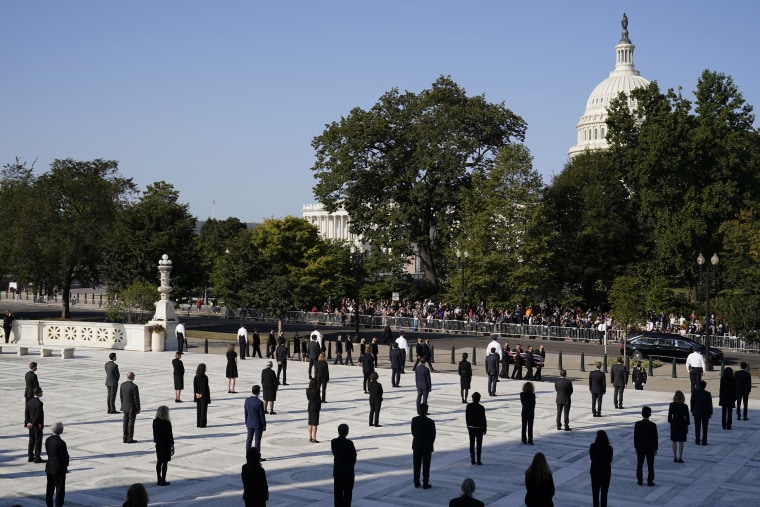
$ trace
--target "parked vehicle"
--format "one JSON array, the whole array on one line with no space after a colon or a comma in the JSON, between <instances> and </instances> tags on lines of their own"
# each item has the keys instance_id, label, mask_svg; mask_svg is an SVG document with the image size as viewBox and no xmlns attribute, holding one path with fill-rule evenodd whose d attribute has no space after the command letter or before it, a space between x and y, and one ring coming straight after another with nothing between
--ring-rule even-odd
<instances>
[{"instance_id":1,"label":"parked vehicle","mask_svg":"<svg viewBox=\"0 0 760 507\"><path fill-rule=\"evenodd\" d=\"M706 361L714 365L722 364L724 358L723 353L720 349L710 348L705 353L705 347L698 343L678 335L662 333L644 332L631 335L626 339L625 344L621 344L621 356L624 352L624 346L629 356L637 360L644 358L660 359L670 361L674 358L678 361L685 361L693 347L705 356Z\"/></svg>"}]
</instances>

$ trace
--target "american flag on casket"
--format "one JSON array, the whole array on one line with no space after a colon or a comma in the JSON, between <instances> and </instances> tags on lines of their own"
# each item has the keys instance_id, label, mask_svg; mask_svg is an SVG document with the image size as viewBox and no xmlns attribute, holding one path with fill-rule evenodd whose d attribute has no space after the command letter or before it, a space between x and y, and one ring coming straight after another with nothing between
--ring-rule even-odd
<instances>
[{"instance_id":1,"label":"american flag on casket","mask_svg":"<svg viewBox=\"0 0 760 507\"><path fill-rule=\"evenodd\" d=\"M534 353L533 356L534 362L534 366L541 369L544 365L544 359L541 355ZM513 365L514 363L515 355L515 351L509 351L508 354ZM525 365L526 352L521 352L520 354L522 361L523 365Z\"/></svg>"}]
</instances>

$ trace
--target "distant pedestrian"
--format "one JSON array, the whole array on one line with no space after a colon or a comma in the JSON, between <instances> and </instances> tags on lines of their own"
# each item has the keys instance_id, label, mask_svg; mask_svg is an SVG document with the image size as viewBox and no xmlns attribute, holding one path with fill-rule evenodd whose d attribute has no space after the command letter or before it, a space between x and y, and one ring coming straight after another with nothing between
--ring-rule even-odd
<instances>
[{"instance_id":1,"label":"distant pedestrian","mask_svg":"<svg viewBox=\"0 0 760 507\"><path fill-rule=\"evenodd\" d=\"M727 366L724 370L720 380L719 391L719 404L722 408L722 428L726 430L732 430L732 425L733 411L736 401L736 384L732 368Z\"/></svg>"},{"instance_id":2,"label":"distant pedestrian","mask_svg":"<svg viewBox=\"0 0 760 507\"><path fill-rule=\"evenodd\" d=\"M51 426L52 435L46 439L45 444L47 458L47 462L45 470L47 478L46 499L46 505L52 507L54 504L53 499L55 494L55 506L60 507L64 506L66 476L70 459L68 452L66 443L60 437L64 428L62 422L57 422Z\"/></svg>"},{"instance_id":3,"label":"distant pedestrian","mask_svg":"<svg viewBox=\"0 0 760 507\"><path fill-rule=\"evenodd\" d=\"M525 358L526 374L525 379L529 381L534 380L534 371L535 365L534 350L532 345L529 345L527 350L525 354Z\"/></svg>"},{"instance_id":4,"label":"distant pedestrian","mask_svg":"<svg viewBox=\"0 0 760 507\"><path fill-rule=\"evenodd\" d=\"M533 445L533 427L535 414L536 398L533 382L525 382L520 394L521 408L522 406L521 415L522 422L521 429L522 444Z\"/></svg>"},{"instance_id":5,"label":"distant pedestrian","mask_svg":"<svg viewBox=\"0 0 760 507\"><path fill-rule=\"evenodd\" d=\"M370 375L370 379L368 384L370 412L369 413L369 426L382 427L379 423L379 416L383 398L383 388L379 381L377 372L372 372Z\"/></svg>"},{"instance_id":6,"label":"distant pedestrian","mask_svg":"<svg viewBox=\"0 0 760 507\"><path fill-rule=\"evenodd\" d=\"M413 436L412 446L413 452L413 475L415 488L420 487L420 473L422 476L422 485L423 489L427 489L431 488L430 479L430 466L432 454L434 450L434 443L436 436L436 429L435 422L427 416L428 411L428 407L426 403L421 403L418 408L418 415L413 418L411 424L411 432ZM424 366L420 366L427 370Z\"/></svg>"},{"instance_id":7,"label":"distant pedestrian","mask_svg":"<svg viewBox=\"0 0 760 507\"><path fill-rule=\"evenodd\" d=\"M522 380L523 376L522 370L524 362L523 353L522 349L520 344L516 344L514 352L514 364L511 379Z\"/></svg>"},{"instance_id":8,"label":"distant pedestrian","mask_svg":"<svg viewBox=\"0 0 760 507\"><path fill-rule=\"evenodd\" d=\"M8 344L11 337L12 339L12 330L13 322L15 319L15 315L10 312L11 311L6 309L3 318L3 327L5 339L5 343ZM19 340L17 339L11 341L16 342Z\"/></svg>"},{"instance_id":9,"label":"distant pedestrian","mask_svg":"<svg viewBox=\"0 0 760 507\"><path fill-rule=\"evenodd\" d=\"M353 350L353 346L352 339L350 333L346 337L344 344L344 350L346 358L344 363L347 365L355 366L352 357Z\"/></svg>"},{"instance_id":10,"label":"distant pedestrian","mask_svg":"<svg viewBox=\"0 0 760 507\"><path fill-rule=\"evenodd\" d=\"M468 353L464 352L462 355L462 359L459 363L458 369L458 373L460 377L460 394L462 403L467 403L468 393L471 387L472 369L471 365L468 361Z\"/></svg>"},{"instance_id":11,"label":"distant pedestrian","mask_svg":"<svg viewBox=\"0 0 760 507\"><path fill-rule=\"evenodd\" d=\"M134 437L134 428L137 416L141 410L139 391L138 387L134 382L135 376L134 372L128 372L126 381L121 384L120 391L120 396L121 410L123 414L123 442L128 444L135 443Z\"/></svg>"},{"instance_id":12,"label":"distant pedestrian","mask_svg":"<svg viewBox=\"0 0 760 507\"><path fill-rule=\"evenodd\" d=\"M561 420L561 416L564 415L564 431L570 431L571 429L569 425L569 414L571 406L571 399L573 392L573 386L571 380L567 379L567 373L565 369L561 369L560 372L560 378L555 381L556 400L557 410L556 422L557 430L562 430Z\"/></svg>"},{"instance_id":13,"label":"distant pedestrian","mask_svg":"<svg viewBox=\"0 0 760 507\"><path fill-rule=\"evenodd\" d=\"M593 500L593 507L607 507L607 499L609 486L611 478L611 464L613 456L613 449L609 442L609 438L604 430L598 430L595 442L590 445L589 452L591 463L590 471Z\"/></svg>"},{"instance_id":14,"label":"distant pedestrian","mask_svg":"<svg viewBox=\"0 0 760 507\"><path fill-rule=\"evenodd\" d=\"M252 335L252 340L251 338L253 348L251 357L254 358L258 355L259 358L263 358L262 353L260 348L261 342L260 336L258 332L257 328L254 328Z\"/></svg>"},{"instance_id":15,"label":"distant pedestrian","mask_svg":"<svg viewBox=\"0 0 760 507\"><path fill-rule=\"evenodd\" d=\"M692 393L690 403L690 410L694 419L695 433L695 439L696 445L708 445L707 439L709 420L713 414L713 405L712 396L710 392L706 390L707 382L700 380L697 386L697 390Z\"/></svg>"},{"instance_id":16,"label":"distant pedestrian","mask_svg":"<svg viewBox=\"0 0 760 507\"><path fill-rule=\"evenodd\" d=\"M247 431L246 446L246 450L250 449L252 443L256 449L261 450L261 440L263 432L266 431L266 421L264 403L259 399L260 385L252 385L252 395L244 402L244 419Z\"/></svg>"},{"instance_id":17,"label":"distant pedestrian","mask_svg":"<svg viewBox=\"0 0 760 507\"><path fill-rule=\"evenodd\" d=\"M308 338L304 336L305 337L301 337L300 341L301 361L303 362L307 362L308 360L309 346L309 342Z\"/></svg>"},{"instance_id":18,"label":"distant pedestrian","mask_svg":"<svg viewBox=\"0 0 760 507\"><path fill-rule=\"evenodd\" d=\"M109 361L105 363L105 367L106 377L105 384L107 388L107 413L112 414L119 413L116 409L115 403L120 377L119 369L116 363L116 353L109 353Z\"/></svg>"},{"instance_id":19,"label":"distant pedestrian","mask_svg":"<svg viewBox=\"0 0 760 507\"><path fill-rule=\"evenodd\" d=\"M602 362L596 362L596 369L589 374L589 387L592 397L592 413L593 417L601 417L602 403L602 398L606 391L606 379L604 374L601 370Z\"/></svg>"},{"instance_id":20,"label":"distant pedestrian","mask_svg":"<svg viewBox=\"0 0 760 507\"><path fill-rule=\"evenodd\" d=\"M288 353L284 338L279 338L277 347L275 351L275 359L277 362L278 367L277 370L277 374L278 384L287 385L287 371ZM282 373L282 380L280 383L280 376Z\"/></svg>"},{"instance_id":21,"label":"distant pedestrian","mask_svg":"<svg viewBox=\"0 0 760 507\"><path fill-rule=\"evenodd\" d=\"M735 373L736 393L737 398L736 409L737 420L742 420L740 410L743 403L743 420L748 420L747 415L747 409L748 397L751 391L751 376L748 370L748 366L746 362L741 362L739 370Z\"/></svg>"},{"instance_id":22,"label":"distant pedestrian","mask_svg":"<svg viewBox=\"0 0 760 507\"><path fill-rule=\"evenodd\" d=\"M155 418L153 421L153 442L154 440L157 459L156 467L157 479L157 486L169 486L170 484L166 479L168 464L175 452L172 426L169 414L169 408L164 405L158 407Z\"/></svg>"},{"instance_id":23,"label":"distant pedestrian","mask_svg":"<svg viewBox=\"0 0 760 507\"><path fill-rule=\"evenodd\" d=\"M485 409L480 403L481 396L479 392L474 392L472 396L472 403L468 404L466 408L466 424L468 432L470 448L471 464L482 465L481 457L483 436L487 433L487 423Z\"/></svg>"},{"instance_id":24,"label":"distant pedestrian","mask_svg":"<svg viewBox=\"0 0 760 507\"><path fill-rule=\"evenodd\" d=\"M484 507L485 504L481 501L474 498L473 495L476 489L474 480L470 478L466 478L462 483L461 488L462 495L458 497L454 498L449 501L449 507Z\"/></svg>"},{"instance_id":25,"label":"distant pedestrian","mask_svg":"<svg viewBox=\"0 0 760 507\"><path fill-rule=\"evenodd\" d=\"M509 379L509 365L511 361L509 341L505 341L501 348L502 352L501 359L501 363L500 378L505 379Z\"/></svg>"},{"instance_id":26,"label":"distant pedestrian","mask_svg":"<svg viewBox=\"0 0 760 507\"><path fill-rule=\"evenodd\" d=\"M277 343L275 333L274 335L274 330L270 330L267 340L266 353L267 358L274 359L274 354L276 347Z\"/></svg>"},{"instance_id":27,"label":"distant pedestrian","mask_svg":"<svg viewBox=\"0 0 760 507\"><path fill-rule=\"evenodd\" d=\"M555 489L552 472L543 453L537 451L530 465L525 472L526 495L524 500L526 507L553 507L553 497L555 493Z\"/></svg>"},{"instance_id":28,"label":"distant pedestrian","mask_svg":"<svg viewBox=\"0 0 760 507\"><path fill-rule=\"evenodd\" d=\"M376 368L378 367L378 362L379 348L378 341L376 337L373 337L371 342L370 345L370 350L373 360L375 369Z\"/></svg>"},{"instance_id":29,"label":"distant pedestrian","mask_svg":"<svg viewBox=\"0 0 760 507\"><path fill-rule=\"evenodd\" d=\"M321 408L321 400L316 379L312 379L309 384L309 386L306 390L306 395L308 403L308 418L309 440L312 443L320 443L317 439L317 430L319 423L319 419Z\"/></svg>"},{"instance_id":30,"label":"distant pedestrian","mask_svg":"<svg viewBox=\"0 0 760 507\"><path fill-rule=\"evenodd\" d=\"M657 453L658 447L658 438L657 425L649 420L651 413L651 408L645 405L642 409L642 420L635 423L634 430L634 445L637 455L637 459L636 476L638 485L643 485L643 463L646 458L648 471L647 480L647 486L655 486L654 458Z\"/></svg>"},{"instance_id":31,"label":"distant pedestrian","mask_svg":"<svg viewBox=\"0 0 760 507\"><path fill-rule=\"evenodd\" d=\"M34 389L33 397L26 402L25 411L25 419L24 426L29 430L28 445L28 462L43 463L46 461L41 458L41 453L44 422L44 407L41 398L43 394L41 389L38 387Z\"/></svg>"},{"instance_id":32,"label":"distant pedestrian","mask_svg":"<svg viewBox=\"0 0 760 507\"><path fill-rule=\"evenodd\" d=\"M641 361L638 361L631 375L631 379L633 383L636 390L643 390L647 380L647 375L646 371L642 366Z\"/></svg>"},{"instance_id":33,"label":"distant pedestrian","mask_svg":"<svg viewBox=\"0 0 760 507\"><path fill-rule=\"evenodd\" d=\"M697 389L698 383L702 378L703 373L706 369L704 357L702 355L697 349L696 347L692 347L691 352L687 357L686 362L686 366L690 379L692 394Z\"/></svg>"},{"instance_id":34,"label":"distant pedestrian","mask_svg":"<svg viewBox=\"0 0 760 507\"><path fill-rule=\"evenodd\" d=\"M414 369L415 377L415 382L417 390L417 398L416 403L418 411L422 404L427 405L428 396L432 389L431 376L430 371L427 367L425 358L422 358L419 365Z\"/></svg>"},{"instance_id":35,"label":"distant pedestrian","mask_svg":"<svg viewBox=\"0 0 760 507\"><path fill-rule=\"evenodd\" d=\"M237 333L237 337L239 346L240 354L240 360L246 360L246 354L248 347L247 329L245 327L242 323Z\"/></svg>"},{"instance_id":36,"label":"distant pedestrian","mask_svg":"<svg viewBox=\"0 0 760 507\"><path fill-rule=\"evenodd\" d=\"M372 356L368 353L362 351L357 362L362 365L363 379L363 390L365 394L368 393L367 386L371 373L374 372L374 362Z\"/></svg>"},{"instance_id":37,"label":"distant pedestrian","mask_svg":"<svg viewBox=\"0 0 760 507\"><path fill-rule=\"evenodd\" d=\"M121 507L148 507L149 501L149 496L143 484L139 483L135 483L127 489L126 500ZM200 299L198 299L199 304L198 307L200 312Z\"/></svg>"},{"instance_id":38,"label":"distant pedestrian","mask_svg":"<svg viewBox=\"0 0 760 507\"><path fill-rule=\"evenodd\" d=\"M670 425L670 439L672 443L673 456L674 462L683 463L683 457L684 443L686 442L690 420L689 409L685 402L685 396L682 391L677 390L674 395L672 404L670 402L668 413L668 422Z\"/></svg>"},{"instance_id":39,"label":"distant pedestrian","mask_svg":"<svg viewBox=\"0 0 760 507\"><path fill-rule=\"evenodd\" d=\"M194 401L196 404L197 427L204 428L207 426L207 416L208 406L211 402L209 384L208 378L206 374L206 363L199 363L196 370L196 373L193 384L194 388Z\"/></svg>"},{"instance_id":40,"label":"distant pedestrian","mask_svg":"<svg viewBox=\"0 0 760 507\"><path fill-rule=\"evenodd\" d=\"M542 359L541 363L536 365L536 371L534 375L534 381L542 381L542 372L544 368L546 355L546 351L544 345L540 345L538 351L535 353L540 356Z\"/></svg>"},{"instance_id":41,"label":"distant pedestrian","mask_svg":"<svg viewBox=\"0 0 760 507\"><path fill-rule=\"evenodd\" d=\"M334 485L334 503L335 507L350 507L352 502L352 493L354 485L355 475L354 469L356 461L357 453L354 445L352 441L346 438L349 432L349 428L347 424L340 424L338 427L338 437L331 440L331 449L334 459L333 471Z\"/></svg>"},{"instance_id":42,"label":"distant pedestrian","mask_svg":"<svg viewBox=\"0 0 760 507\"><path fill-rule=\"evenodd\" d=\"M266 473L261 464L260 451L255 447L249 447L246 452L246 463L242 466L241 477L244 489L243 498L246 507L265 507L269 497Z\"/></svg>"},{"instance_id":43,"label":"distant pedestrian","mask_svg":"<svg viewBox=\"0 0 760 507\"><path fill-rule=\"evenodd\" d=\"M178 321L177 325L175 329L175 333L177 341L177 351L181 353L186 350L187 344L185 333L186 333L185 327L183 321Z\"/></svg>"},{"instance_id":44,"label":"distant pedestrian","mask_svg":"<svg viewBox=\"0 0 760 507\"><path fill-rule=\"evenodd\" d=\"M342 335L338 335L336 339L335 346L335 350L336 356L333 364L336 365L338 364L343 365L343 340Z\"/></svg>"},{"instance_id":45,"label":"distant pedestrian","mask_svg":"<svg viewBox=\"0 0 760 507\"><path fill-rule=\"evenodd\" d=\"M402 362L401 373L404 374L405 372L405 363L409 355L409 346L407 341L404 335L403 331L401 331L395 341L398 345L402 353Z\"/></svg>"},{"instance_id":46,"label":"distant pedestrian","mask_svg":"<svg viewBox=\"0 0 760 507\"><path fill-rule=\"evenodd\" d=\"M626 367L623 363L623 357L618 356L616 364L611 367L610 374L610 381L614 388L613 398L615 409L624 409L623 400L624 389L628 382L628 372Z\"/></svg>"},{"instance_id":47,"label":"distant pedestrian","mask_svg":"<svg viewBox=\"0 0 760 507\"><path fill-rule=\"evenodd\" d=\"M386 323L383 330L384 338L384 345L391 345L392 337L392 331L391 327L389 323Z\"/></svg>"},{"instance_id":48,"label":"distant pedestrian","mask_svg":"<svg viewBox=\"0 0 760 507\"><path fill-rule=\"evenodd\" d=\"M237 361L238 356L234 349L235 348L234 344L229 344L227 348L226 355L227 360L226 373L228 392L236 394L235 388L236 380L238 376Z\"/></svg>"},{"instance_id":49,"label":"distant pedestrian","mask_svg":"<svg viewBox=\"0 0 760 507\"><path fill-rule=\"evenodd\" d=\"M183 352L177 351L175 357L172 361L173 371L173 378L175 394L175 403L180 403L184 401L181 398L181 392L184 388L184 380L185 368L181 358Z\"/></svg>"},{"instance_id":50,"label":"distant pedestrian","mask_svg":"<svg viewBox=\"0 0 760 507\"><path fill-rule=\"evenodd\" d=\"M268 361L266 367L262 370L261 379L261 388L263 392L263 397L265 409L265 413L269 413L271 415L275 415L274 406L278 389L278 384L277 377L273 369L272 361Z\"/></svg>"},{"instance_id":51,"label":"distant pedestrian","mask_svg":"<svg viewBox=\"0 0 760 507\"><path fill-rule=\"evenodd\" d=\"M330 379L329 372L329 366L324 354L322 351L319 355L315 368L314 376L317 381L318 388L321 393L321 399L322 403L327 403L326 398L326 391L327 385Z\"/></svg>"},{"instance_id":52,"label":"distant pedestrian","mask_svg":"<svg viewBox=\"0 0 760 507\"><path fill-rule=\"evenodd\" d=\"M398 344L394 342L392 346L391 350L389 354L390 358L392 379L392 387L400 387L400 375L402 371L403 361L403 356Z\"/></svg>"}]
</instances>

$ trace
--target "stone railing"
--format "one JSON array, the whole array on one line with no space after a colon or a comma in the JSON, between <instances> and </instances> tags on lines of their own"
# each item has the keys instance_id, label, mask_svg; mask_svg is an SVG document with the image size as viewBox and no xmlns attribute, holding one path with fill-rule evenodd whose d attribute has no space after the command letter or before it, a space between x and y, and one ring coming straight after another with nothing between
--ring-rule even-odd
<instances>
[{"instance_id":1,"label":"stone railing","mask_svg":"<svg viewBox=\"0 0 760 507\"><path fill-rule=\"evenodd\" d=\"M21 345L36 346L40 345L97 349L109 349L139 351L161 351L171 344L176 348L176 340L174 331L176 324L171 322L162 333L164 340L155 341L149 325L68 321L38 320L16 320L13 324L12 334L10 341L18 340L16 344ZM153 346L162 342L162 346ZM4 334L1 327L0 334Z\"/></svg>"}]
</instances>

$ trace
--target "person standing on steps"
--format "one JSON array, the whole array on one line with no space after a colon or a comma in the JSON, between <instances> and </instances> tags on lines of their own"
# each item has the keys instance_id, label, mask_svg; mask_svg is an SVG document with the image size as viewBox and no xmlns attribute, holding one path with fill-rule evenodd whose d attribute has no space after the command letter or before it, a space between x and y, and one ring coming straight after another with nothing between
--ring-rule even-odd
<instances>
[{"instance_id":1,"label":"person standing on steps","mask_svg":"<svg viewBox=\"0 0 760 507\"><path fill-rule=\"evenodd\" d=\"M318 388L321 393L321 399L322 403L327 403L326 398L326 389L330 378L329 375L329 366L327 361L326 361L324 352L320 352L315 368L314 376L317 381Z\"/></svg>"},{"instance_id":2,"label":"person standing on steps","mask_svg":"<svg viewBox=\"0 0 760 507\"><path fill-rule=\"evenodd\" d=\"M737 420L742 420L742 415L740 411L742 404L744 408L743 413L743 420L747 421L747 404L752 385L751 380L751 376L748 370L748 366L746 362L740 362L740 368L734 375L736 386L736 414Z\"/></svg>"},{"instance_id":3,"label":"person standing on steps","mask_svg":"<svg viewBox=\"0 0 760 507\"><path fill-rule=\"evenodd\" d=\"M462 359L459 364L458 371L460 378L460 392L462 403L467 403L468 393L471 386L472 370L471 364L467 361L469 353L465 352L462 355Z\"/></svg>"},{"instance_id":4,"label":"person standing on steps","mask_svg":"<svg viewBox=\"0 0 760 507\"><path fill-rule=\"evenodd\" d=\"M238 340L240 353L240 360L246 360L246 354L248 347L247 329L245 327L243 323L241 323L240 327L237 333Z\"/></svg>"},{"instance_id":5,"label":"person standing on steps","mask_svg":"<svg viewBox=\"0 0 760 507\"><path fill-rule=\"evenodd\" d=\"M403 364L402 359L402 353L399 347L398 343L394 342L392 346L391 350L389 354L390 358L392 379L392 387L400 387L400 376Z\"/></svg>"},{"instance_id":6,"label":"person standing on steps","mask_svg":"<svg viewBox=\"0 0 760 507\"><path fill-rule=\"evenodd\" d=\"M175 333L177 341L177 351L181 353L186 350L187 344L185 334L186 333L184 324L182 321L178 321L177 325L175 329Z\"/></svg>"},{"instance_id":7,"label":"person standing on steps","mask_svg":"<svg viewBox=\"0 0 760 507\"><path fill-rule=\"evenodd\" d=\"M643 390L647 380L647 375L646 371L642 366L641 361L638 361L631 375L631 379L634 385L635 390Z\"/></svg>"},{"instance_id":8,"label":"person standing on steps","mask_svg":"<svg viewBox=\"0 0 760 507\"><path fill-rule=\"evenodd\" d=\"M254 328L252 335L252 346L253 348L251 358L255 358L257 354L259 358L263 358L260 348L261 342L260 336L258 332L257 328Z\"/></svg>"},{"instance_id":9,"label":"person standing on steps","mask_svg":"<svg viewBox=\"0 0 760 507\"><path fill-rule=\"evenodd\" d=\"M177 351L175 357L172 361L173 371L173 378L175 394L175 403L180 403L184 401L181 398L181 392L184 388L184 380L185 368L181 358L183 352Z\"/></svg>"},{"instance_id":10,"label":"person standing on steps","mask_svg":"<svg viewBox=\"0 0 760 507\"><path fill-rule=\"evenodd\" d=\"M275 351L275 359L277 362L278 367L277 370L277 374L278 384L287 385L287 373L288 351L285 342L285 338L280 338L278 345ZM282 373L282 382L280 382L280 376Z\"/></svg>"},{"instance_id":11,"label":"person standing on steps","mask_svg":"<svg viewBox=\"0 0 760 507\"><path fill-rule=\"evenodd\" d=\"M41 453L44 422L44 409L42 401L40 399L43 394L41 389L38 387L34 389L32 398L26 402L25 411L25 419L24 426L29 430L28 447L28 462L43 463L46 461L41 458Z\"/></svg>"},{"instance_id":12,"label":"person standing on steps","mask_svg":"<svg viewBox=\"0 0 760 507\"><path fill-rule=\"evenodd\" d=\"M466 423L468 431L470 447L471 464L482 465L481 457L482 453L482 445L483 437L487 431L487 423L485 409L480 403L481 396L479 392L474 392L472 396L472 403L468 404L466 408Z\"/></svg>"},{"instance_id":13,"label":"person standing on steps","mask_svg":"<svg viewBox=\"0 0 760 507\"><path fill-rule=\"evenodd\" d=\"M672 404L670 402L668 413L668 422L670 425L670 439L672 443L674 462L679 463L683 463L683 454L684 444L687 438L690 421L689 409L685 402L685 396L682 391L677 390L674 395Z\"/></svg>"},{"instance_id":14,"label":"person standing on steps","mask_svg":"<svg viewBox=\"0 0 760 507\"><path fill-rule=\"evenodd\" d=\"M496 396L496 390L498 379L500 357L496 351L496 347L491 347L490 351L485 360L485 368L488 379L488 396Z\"/></svg>"},{"instance_id":15,"label":"person standing on steps","mask_svg":"<svg viewBox=\"0 0 760 507\"><path fill-rule=\"evenodd\" d=\"M422 404L427 405L428 396L432 389L431 376L430 371L427 367L425 358L422 358L419 365L414 369L415 377L415 382L418 394L416 404L419 412L419 410Z\"/></svg>"},{"instance_id":16,"label":"person standing on steps","mask_svg":"<svg viewBox=\"0 0 760 507\"><path fill-rule=\"evenodd\" d=\"M592 411L593 417L601 417L602 399L606 391L606 379L604 374L601 370L602 362L596 362L596 369L589 374L589 387L592 397Z\"/></svg>"},{"instance_id":17,"label":"person standing on steps","mask_svg":"<svg viewBox=\"0 0 760 507\"><path fill-rule=\"evenodd\" d=\"M690 410L694 419L696 445L708 445L707 439L709 420L713 414L713 405L712 396L710 392L706 390L707 383L702 380L698 382L697 390L692 393L690 403Z\"/></svg>"},{"instance_id":18,"label":"person standing on steps","mask_svg":"<svg viewBox=\"0 0 760 507\"><path fill-rule=\"evenodd\" d=\"M590 471L593 500L593 507L607 507L607 499L609 486L611 478L611 464L613 456L613 449L609 442L608 434L603 430L598 430L595 442L590 445L589 454L591 461Z\"/></svg>"},{"instance_id":19,"label":"person standing on steps","mask_svg":"<svg viewBox=\"0 0 760 507\"><path fill-rule=\"evenodd\" d=\"M62 422L57 422L51 426L52 435L46 439L45 446L47 458L47 462L45 470L47 477L46 500L46 505L52 507L54 494L56 507L63 507L65 498L65 485L69 462L70 458L68 452L66 443L60 437L64 429Z\"/></svg>"},{"instance_id":20,"label":"person standing on steps","mask_svg":"<svg viewBox=\"0 0 760 507\"><path fill-rule=\"evenodd\" d=\"M194 392L194 401L196 404L197 428L205 428L207 425L207 416L208 406L211 402L209 384L208 378L206 374L206 363L199 363L196 370L196 375L193 382Z\"/></svg>"},{"instance_id":21,"label":"person standing on steps","mask_svg":"<svg viewBox=\"0 0 760 507\"><path fill-rule=\"evenodd\" d=\"M166 476L169 462L174 454L174 443L172 427L169 414L169 408L163 405L158 407L155 418L153 421L153 442L154 440L157 459L156 467L157 479L157 486L168 486L171 484L166 481Z\"/></svg>"},{"instance_id":22,"label":"person standing on steps","mask_svg":"<svg viewBox=\"0 0 760 507\"><path fill-rule=\"evenodd\" d=\"M128 444L135 443L134 437L134 428L137 416L141 410L139 391L138 386L134 383L135 375L132 371L127 373L127 381L121 384L120 393L121 410L123 413L123 442Z\"/></svg>"},{"instance_id":23,"label":"person standing on steps","mask_svg":"<svg viewBox=\"0 0 760 507\"><path fill-rule=\"evenodd\" d=\"M616 409L624 409L623 402L623 393L628 381L628 373L626 367L623 363L623 358L619 356L615 365L612 366L610 372L610 381L614 388L614 405Z\"/></svg>"},{"instance_id":24,"label":"person standing on steps","mask_svg":"<svg viewBox=\"0 0 760 507\"><path fill-rule=\"evenodd\" d=\"M355 474L354 470L357 454L355 447L352 441L346 438L349 432L349 428L347 424L340 424L338 427L338 437L331 440L331 449L334 459L333 473L334 483L334 503L335 507L350 507L352 502L352 491L354 486Z\"/></svg>"},{"instance_id":25,"label":"person standing on steps","mask_svg":"<svg viewBox=\"0 0 760 507\"><path fill-rule=\"evenodd\" d=\"M634 430L634 446L637 456L636 476L638 485L642 485L643 481L643 463L646 458L648 471L647 480L647 486L655 486L654 480L655 476L654 469L654 458L657 453L658 447L658 438L657 425L649 420L651 413L651 408L645 405L642 409L642 420L635 423Z\"/></svg>"},{"instance_id":26,"label":"person standing on steps","mask_svg":"<svg viewBox=\"0 0 760 507\"><path fill-rule=\"evenodd\" d=\"M377 372L372 372L370 375L370 379L368 385L370 410L369 415L369 426L382 427L379 423L379 415L383 399L383 390L382 386L378 381L378 376Z\"/></svg>"},{"instance_id":27,"label":"person standing on steps","mask_svg":"<svg viewBox=\"0 0 760 507\"><path fill-rule=\"evenodd\" d=\"M252 444L259 452L261 449L261 439L264 431L266 431L266 421L264 403L259 399L260 389L260 385L252 385L252 395L244 402L244 415L247 432L246 445L246 450L250 449Z\"/></svg>"},{"instance_id":28,"label":"person standing on steps","mask_svg":"<svg viewBox=\"0 0 760 507\"><path fill-rule=\"evenodd\" d=\"M573 386L571 380L567 379L567 373L565 369L561 369L560 372L560 378L555 381L556 400L557 410L556 422L557 430L562 430L561 420L561 416L564 415L564 431L570 431L571 429L569 425L569 414L571 406L571 399L573 391Z\"/></svg>"},{"instance_id":29,"label":"person standing on steps","mask_svg":"<svg viewBox=\"0 0 760 507\"><path fill-rule=\"evenodd\" d=\"M420 472L422 476L422 485L423 489L429 489L432 487L429 481L430 477L430 466L432 454L434 451L434 443L436 436L436 429L435 422L427 416L428 412L428 407L425 402L419 405L418 411L419 415L414 417L411 423L411 432L413 436L412 446L413 454L413 475L415 488L420 487Z\"/></svg>"},{"instance_id":30,"label":"person standing on steps","mask_svg":"<svg viewBox=\"0 0 760 507\"><path fill-rule=\"evenodd\" d=\"M276 415L274 408L274 402L275 402L278 389L278 384L277 377L273 369L272 361L268 361L266 367L262 370L261 379L261 388L263 392L263 396L265 411L272 415Z\"/></svg>"},{"instance_id":31,"label":"person standing on steps","mask_svg":"<svg viewBox=\"0 0 760 507\"><path fill-rule=\"evenodd\" d=\"M117 393L120 377L118 366L115 362L117 355L113 352L109 354L109 361L105 365L106 379L105 384L107 388L107 414L113 414L118 413L115 406L116 395Z\"/></svg>"}]
</instances>

